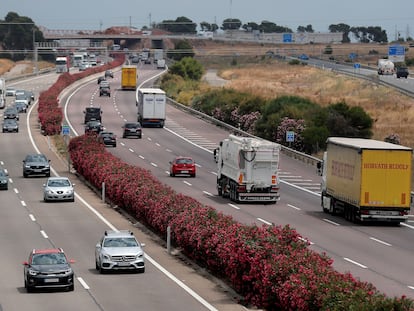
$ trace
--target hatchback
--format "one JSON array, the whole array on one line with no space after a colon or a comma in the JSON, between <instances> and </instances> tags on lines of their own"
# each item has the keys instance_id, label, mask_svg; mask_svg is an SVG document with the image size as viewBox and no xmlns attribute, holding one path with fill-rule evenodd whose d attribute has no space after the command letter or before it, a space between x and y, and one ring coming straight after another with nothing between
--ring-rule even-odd
<instances>
[{"instance_id":1,"label":"hatchback","mask_svg":"<svg viewBox=\"0 0 414 311\"><path fill-rule=\"evenodd\" d=\"M46 182L43 186L44 192L43 198L45 202L52 201L67 201L74 202L75 198L74 191L74 186L71 182L68 177L49 177Z\"/></svg>"},{"instance_id":2,"label":"hatchback","mask_svg":"<svg viewBox=\"0 0 414 311\"><path fill-rule=\"evenodd\" d=\"M95 133L97 134L101 132L104 128L100 122L98 121L93 120L86 123L85 128L85 133Z\"/></svg>"},{"instance_id":3,"label":"hatchback","mask_svg":"<svg viewBox=\"0 0 414 311\"><path fill-rule=\"evenodd\" d=\"M140 123L138 122L126 122L123 127L123 136L121 137L126 138L131 136L133 137L142 138L142 128Z\"/></svg>"},{"instance_id":4,"label":"hatchback","mask_svg":"<svg viewBox=\"0 0 414 311\"><path fill-rule=\"evenodd\" d=\"M195 177L196 175L196 168L194 160L190 157L187 157L179 156L170 161L170 176L173 177L177 175L190 175L191 177Z\"/></svg>"},{"instance_id":5,"label":"hatchback","mask_svg":"<svg viewBox=\"0 0 414 311\"><path fill-rule=\"evenodd\" d=\"M98 141L102 143L106 146L111 146L116 147L117 142L116 140L116 136L113 132L103 131L98 134Z\"/></svg>"}]
</instances>

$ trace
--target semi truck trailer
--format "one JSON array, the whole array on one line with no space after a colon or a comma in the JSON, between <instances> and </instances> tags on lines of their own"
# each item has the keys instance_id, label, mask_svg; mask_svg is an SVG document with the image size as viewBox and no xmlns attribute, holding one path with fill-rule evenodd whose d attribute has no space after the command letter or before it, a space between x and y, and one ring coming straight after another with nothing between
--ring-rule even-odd
<instances>
[{"instance_id":1,"label":"semi truck trailer","mask_svg":"<svg viewBox=\"0 0 414 311\"><path fill-rule=\"evenodd\" d=\"M324 212L332 214L341 214L348 220L352 222L385 221L398 223L407 221L410 210L411 194L412 148L371 139L332 137L327 139L327 149L323 156L322 169L321 204Z\"/></svg>"},{"instance_id":2,"label":"semi truck trailer","mask_svg":"<svg viewBox=\"0 0 414 311\"><path fill-rule=\"evenodd\" d=\"M279 144L257 138L247 137L240 137L233 135L228 135L230 136L219 143L219 147L214 150L214 158L217 164L217 190L219 196L226 197L235 202L245 202L276 203L279 199L279 159L281 147Z\"/></svg>"},{"instance_id":3,"label":"semi truck trailer","mask_svg":"<svg viewBox=\"0 0 414 311\"><path fill-rule=\"evenodd\" d=\"M166 92L158 88L139 88L137 96L137 102L136 102L138 110L137 115L137 121L140 122L143 127L147 126L151 126L164 127L165 122L166 118Z\"/></svg>"},{"instance_id":4,"label":"semi truck trailer","mask_svg":"<svg viewBox=\"0 0 414 311\"><path fill-rule=\"evenodd\" d=\"M121 86L122 90L136 90L137 84L137 67L134 65L123 65L121 70Z\"/></svg>"}]
</instances>

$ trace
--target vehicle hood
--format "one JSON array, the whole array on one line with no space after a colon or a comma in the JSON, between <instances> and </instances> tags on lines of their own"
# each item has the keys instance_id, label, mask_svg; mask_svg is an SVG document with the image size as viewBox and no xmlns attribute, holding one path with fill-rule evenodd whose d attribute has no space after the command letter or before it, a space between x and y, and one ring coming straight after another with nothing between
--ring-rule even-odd
<instances>
[{"instance_id":1,"label":"vehicle hood","mask_svg":"<svg viewBox=\"0 0 414 311\"><path fill-rule=\"evenodd\" d=\"M103 250L105 253L111 256L134 255L132 256L143 254L143 250L141 248L137 247L104 247Z\"/></svg>"},{"instance_id":2,"label":"vehicle hood","mask_svg":"<svg viewBox=\"0 0 414 311\"><path fill-rule=\"evenodd\" d=\"M57 273L71 269L70 265L66 264L59 264L57 265L31 265L31 268L34 270L44 273Z\"/></svg>"}]
</instances>

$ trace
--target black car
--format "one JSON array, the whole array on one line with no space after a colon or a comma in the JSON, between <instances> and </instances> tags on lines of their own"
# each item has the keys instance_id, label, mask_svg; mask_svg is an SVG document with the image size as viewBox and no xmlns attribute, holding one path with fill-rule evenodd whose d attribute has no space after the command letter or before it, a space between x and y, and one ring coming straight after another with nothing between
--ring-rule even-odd
<instances>
[{"instance_id":1,"label":"black car","mask_svg":"<svg viewBox=\"0 0 414 311\"><path fill-rule=\"evenodd\" d=\"M104 75L105 79L106 77L110 77L113 78L114 76L112 71L110 70L106 70Z\"/></svg>"},{"instance_id":2,"label":"black car","mask_svg":"<svg viewBox=\"0 0 414 311\"><path fill-rule=\"evenodd\" d=\"M113 132L103 131L98 134L98 141L102 143L106 146L111 146L116 147L117 142L116 140L116 136Z\"/></svg>"},{"instance_id":3,"label":"black car","mask_svg":"<svg viewBox=\"0 0 414 311\"><path fill-rule=\"evenodd\" d=\"M73 260L68 260L64 252L61 248L54 248L50 249L35 249L30 252L28 261L24 261L24 285L28 293L31 292L35 289L43 289L48 288L53 289L62 288L72 292L74 289L74 273L70 264L74 262Z\"/></svg>"},{"instance_id":4,"label":"black car","mask_svg":"<svg viewBox=\"0 0 414 311\"><path fill-rule=\"evenodd\" d=\"M101 82L106 80L106 77L104 76L100 76L99 78L98 76L97 84L100 84Z\"/></svg>"},{"instance_id":5,"label":"black car","mask_svg":"<svg viewBox=\"0 0 414 311\"><path fill-rule=\"evenodd\" d=\"M0 189L4 190L8 190L8 181L9 179L8 174L6 170L2 168L0 168Z\"/></svg>"},{"instance_id":6,"label":"black car","mask_svg":"<svg viewBox=\"0 0 414 311\"><path fill-rule=\"evenodd\" d=\"M19 131L19 126L17 121L15 120L17 119L5 119L3 122L2 131L3 133L8 132L14 132L18 133Z\"/></svg>"},{"instance_id":7,"label":"black car","mask_svg":"<svg viewBox=\"0 0 414 311\"><path fill-rule=\"evenodd\" d=\"M7 107L9 108L6 108L3 115L4 115L4 119L12 119L19 120L19 114L16 108L12 107Z\"/></svg>"},{"instance_id":8,"label":"black car","mask_svg":"<svg viewBox=\"0 0 414 311\"><path fill-rule=\"evenodd\" d=\"M109 87L100 87L99 94L99 96L106 96L110 97L111 96L111 92Z\"/></svg>"},{"instance_id":9,"label":"black car","mask_svg":"<svg viewBox=\"0 0 414 311\"><path fill-rule=\"evenodd\" d=\"M88 122L87 122L85 126L85 133L94 133L99 134L104 129L102 125L99 121L93 120Z\"/></svg>"},{"instance_id":10,"label":"black car","mask_svg":"<svg viewBox=\"0 0 414 311\"><path fill-rule=\"evenodd\" d=\"M396 73L396 77L398 78L402 77L404 78L408 78L409 72L407 67L397 67Z\"/></svg>"},{"instance_id":11,"label":"black car","mask_svg":"<svg viewBox=\"0 0 414 311\"><path fill-rule=\"evenodd\" d=\"M90 121L92 120L96 120L97 121L102 122L101 116L102 114L101 108L97 107L87 107L84 112L85 116L84 118L84 122L85 124Z\"/></svg>"},{"instance_id":12,"label":"black car","mask_svg":"<svg viewBox=\"0 0 414 311\"><path fill-rule=\"evenodd\" d=\"M44 154L30 154L26 156L26 157L23 161L23 177L28 177L31 175L45 175L46 177L50 177L50 162Z\"/></svg>"},{"instance_id":13,"label":"black car","mask_svg":"<svg viewBox=\"0 0 414 311\"><path fill-rule=\"evenodd\" d=\"M126 122L123 127L123 138L132 137L142 138L142 128L140 123L138 122Z\"/></svg>"}]
</instances>

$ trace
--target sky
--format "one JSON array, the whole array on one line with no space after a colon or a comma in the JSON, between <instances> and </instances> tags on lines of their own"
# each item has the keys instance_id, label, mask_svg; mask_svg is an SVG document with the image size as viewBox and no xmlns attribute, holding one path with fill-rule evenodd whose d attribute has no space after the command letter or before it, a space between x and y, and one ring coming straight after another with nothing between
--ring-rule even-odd
<instances>
[{"instance_id":1,"label":"sky","mask_svg":"<svg viewBox=\"0 0 414 311\"><path fill-rule=\"evenodd\" d=\"M103 0L99 1L87 0L72 0L68 1L54 0L1 0L0 9L0 19L4 19L9 12L15 12L19 15L30 17L37 26L43 26L50 29L93 30L103 30L112 26L132 26L140 29L153 23L158 23L164 20L174 20L178 17L184 16L198 24L202 22L215 23L220 26L225 18L238 18L243 23L269 21L281 26L287 26L295 32L298 26L312 25L315 32L328 32L329 25L334 24L344 23L350 26L379 26L387 32L388 40L393 41L398 33L404 38L408 36L414 37L414 0L408 0L300 0L288 0L284 1L270 0L175 0Z\"/></svg>"}]
</instances>

